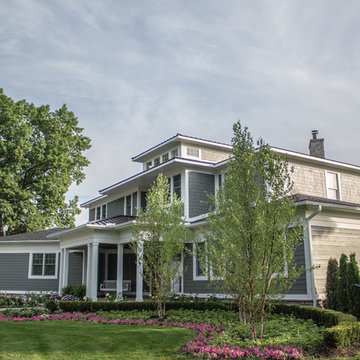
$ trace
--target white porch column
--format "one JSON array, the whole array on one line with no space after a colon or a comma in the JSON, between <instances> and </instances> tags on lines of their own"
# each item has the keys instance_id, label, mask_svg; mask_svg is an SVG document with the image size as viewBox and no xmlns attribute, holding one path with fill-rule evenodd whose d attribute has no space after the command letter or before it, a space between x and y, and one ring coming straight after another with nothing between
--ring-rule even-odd
<instances>
[{"instance_id":1,"label":"white porch column","mask_svg":"<svg viewBox=\"0 0 360 360\"><path fill-rule=\"evenodd\" d=\"M63 288L67 286L68 284L68 277L69 259L69 250L65 248L64 251L63 275Z\"/></svg>"},{"instance_id":2,"label":"white porch column","mask_svg":"<svg viewBox=\"0 0 360 360\"><path fill-rule=\"evenodd\" d=\"M117 296L118 298L122 298L122 293L123 273L123 259L124 245L122 244L118 244L117 247L117 281L116 285L117 291L116 290Z\"/></svg>"},{"instance_id":3,"label":"white porch column","mask_svg":"<svg viewBox=\"0 0 360 360\"><path fill-rule=\"evenodd\" d=\"M61 291L63 283L63 265L64 253L64 249L60 249L59 260L60 267L59 272L59 278L58 293L61 294Z\"/></svg>"},{"instance_id":4,"label":"white porch column","mask_svg":"<svg viewBox=\"0 0 360 360\"><path fill-rule=\"evenodd\" d=\"M99 243L93 243L92 256L92 272L91 279L91 296L94 301L97 301L98 285L98 268L99 248Z\"/></svg>"},{"instance_id":5,"label":"white porch column","mask_svg":"<svg viewBox=\"0 0 360 360\"><path fill-rule=\"evenodd\" d=\"M92 272L92 268L91 264L92 260L92 243L88 243L90 244L87 244L87 264L86 283L86 297L91 297L91 288L92 278L91 280Z\"/></svg>"},{"instance_id":6,"label":"white porch column","mask_svg":"<svg viewBox=\"0 0 360 360\"><path fill-rule=\"evenodd\" d=\"M142 262L143 252L143 242L139 240L138 244L137 263L136 283L136 297L135 301L139 301L139 302L143 301L143 276L142 278L143 272L143 266Z\"/></svg>"}]
</instances>

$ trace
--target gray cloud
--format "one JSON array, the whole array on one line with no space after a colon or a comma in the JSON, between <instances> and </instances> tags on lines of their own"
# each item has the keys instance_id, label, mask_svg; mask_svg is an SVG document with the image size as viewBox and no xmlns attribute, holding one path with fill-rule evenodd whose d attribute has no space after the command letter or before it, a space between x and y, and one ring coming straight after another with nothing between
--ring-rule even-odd
<instances>
[{"instance_id":1,"label":"gray cloud","mask_svg":"<svg viewBox=\"0 0 360 360\"><path fill-rule=\"evenodd\" d=\"M131 164L130 157L178 132L230 143L233 123L239 119L249 127L255 137L261 137L274 146L306 152L311 129L317 128L326 139L326 154L331 158L359 164L358 155L360 73L359 2L355 0L306 2L302 1L188 1L84 1L0 0L0 76L5 93L17 100L24 98L37 104L48 103L55 109L65 103L78 116L80 124L92 139L93 148L87 153L92 165L87 169L87 179L78 187L72 186L68 196L79 194L81 202L97 195L97 190L141 170L139 164Z\"/></svg>"}]
</instances>

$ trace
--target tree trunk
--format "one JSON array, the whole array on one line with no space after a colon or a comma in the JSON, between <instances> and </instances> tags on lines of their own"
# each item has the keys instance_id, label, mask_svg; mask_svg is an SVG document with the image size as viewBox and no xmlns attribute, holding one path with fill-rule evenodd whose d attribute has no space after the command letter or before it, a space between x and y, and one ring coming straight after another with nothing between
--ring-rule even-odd
<instances>
[{"instance_id":1,"label":"tree trunk","mask_svg":"<svg viewBox=\"0 0 360 360\"><path fill-rule=\"evenodd\" d=\"M265 304L265 299L266 298L262 299L262 301L260 313L260 339L264 338L263 337L264 320Z\"/></svg>"}]
</instances>

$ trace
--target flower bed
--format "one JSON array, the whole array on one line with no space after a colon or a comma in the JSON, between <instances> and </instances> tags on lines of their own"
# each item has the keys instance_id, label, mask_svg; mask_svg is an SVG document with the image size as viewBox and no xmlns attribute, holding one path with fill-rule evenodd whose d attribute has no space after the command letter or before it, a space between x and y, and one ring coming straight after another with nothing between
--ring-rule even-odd
<instances>
[{"instance_id":1,"label":"flower bed","mask_svg":"<svg viewBox=\"0 0 360 360\"><path fill-rule=\"evenodd\" d=\"M226 330L219 326L215 326L207 323L173 322L159 321L155 319L115 319L107 320L102 316L95 313L83 314L85 313L63 313L61 314L53 314L39 315L31 317L20 317L0 315L0 321L11 321L15 322L32 321L52 321L63 320L81 322L91 322L103 324L136 325L134 326L153 326L176 327L187 329L196 333L196 338L188 342L181 350L181 351L194 357L206 358L231 359L263 359L276 360L301 359L303 356L301 349L281 346L267 346L263 348L252 346L245 349L235 346L231 346L226 344L214 346L209 343L213 338L213 334L221 334Z\"/></svg>"}]
</instances>

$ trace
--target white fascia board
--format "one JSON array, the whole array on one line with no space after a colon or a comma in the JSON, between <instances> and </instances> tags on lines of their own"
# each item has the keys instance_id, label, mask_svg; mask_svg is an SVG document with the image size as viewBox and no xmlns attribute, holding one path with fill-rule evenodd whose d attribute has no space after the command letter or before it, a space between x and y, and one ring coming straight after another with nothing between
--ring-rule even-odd
<instances>
[{"instance_id":1,"label":"white fascia board","mask_svg":"<svg viewBox=\"0 0 360 360\"><path fill-rule=\"evenodd\" d=\"M88 208L90 207L90 205L96 204L96 203L101 201L102 200L108 196L105 195L101 195L97 197L81 204L80 205L81 207Z\"/></svg>"},{"instance_id":2,"label":"white fascia board","mask_svg":"<svg viewBox=\"0 0 360 360\"><path fill-rule=\"evenodd\" d=\"M130 182L141 177L149 174L165 167L171 164L178 163L178 164L191 165L199 166L207 168L214 168L214 163L201 160L194 160L182 158L175 158L157 166L141 172L133 176L99 191L103 194L106 195L106 193L117 188Z\"/></svg>"},{"instance_id":3,"label":"white fascia board","mask_svg":"<svg viewBox=\"0 0 360 360\"><path fill-rule=\"evenodd\" d=\"M208 145L215 147L231 150L232 146L230 145L203 139L200 139L179 134L176 134L176 135L153 147L133 157L132 156L132 161L141 161L141 159L147 156L151 153L158 150L163 147L168 145L174 142L181 141L186 141L199 144Z\"/></svg>"},{"instance_id":4,"label":"white fascia board","mask_svg":"<svg viewBox=\"0 0 360 360\"><path fill-rule=\"evenodd\" d=\"M295 203L296 208L297 206L306 205L313 205L315 206L322 205L323 208L330 208L330 209L334 208L340 210L354 211L356 212L360 211L360 207L356 206L352 206L337 204L333 204L320 201L308 200L303 200L301 201Z\"/></svg>"},{"instance_id":5,"label":"white fascia board","mask_svg":"<svg viewBox=\"0 0 360 360\"><path fill-rule=\"evenodd\" d=\"M280 149L282 148L271 147L271 150L282 155L285 155L290 156L296 158L303 159L314 163L318 163L320 164L343 168L354 171L360 172L360 166L345 163L338 161L320 158L309 155L291 151L290 150Z\"/></svg>"},{"instance_id":6,"label":"white fascia board","mask_svg":"<svg viewBox=\"0 0 360 360\"><path fill-rule=\"evenodd\" d=\"M0 247L1 245L2 244L18 244L27 243L25 244L34 243L58 243L61 241L57 239L48 239L46 240L17 240L9 241L3 240L5 241L0 241Z\"/></svg>"},{"instance_id":7,"label":"white fascia board","mask_svg":"<svg viewBox=\"0 0 360 360\"><path fill-rule=\"evenodd\" d=\"M48 235L48 238L58 238L60 234L61 235L72 233L76 233L76 232L84 230L86 228L88 224L82 224L82 225L72 228L71 228Z\"/></svg>"}]
</instances>

